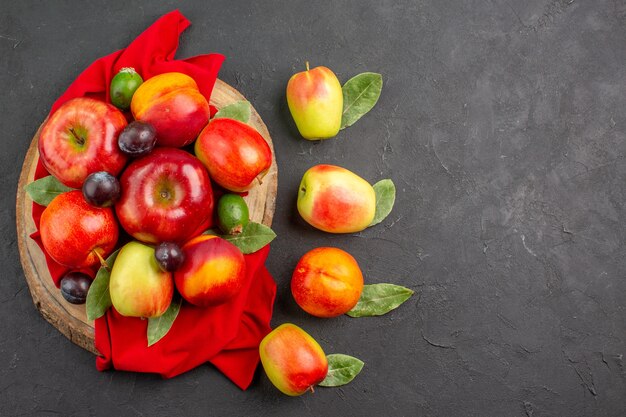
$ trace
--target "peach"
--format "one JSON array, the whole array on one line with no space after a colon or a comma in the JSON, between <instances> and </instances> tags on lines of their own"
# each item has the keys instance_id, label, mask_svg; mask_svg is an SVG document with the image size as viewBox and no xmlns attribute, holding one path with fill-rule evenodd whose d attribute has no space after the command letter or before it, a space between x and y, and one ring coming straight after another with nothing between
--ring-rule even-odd
<instances>
[{"instance_id":1,"label":"peach","mask_svg":"<svg viewBox=\"0 0 626 417\"><path fill-rule=\"evenodd\" d=\"M297 201L297 208L303 219L313 226L324 231L334 233L351 233L360 231L369 226L374 218L376 206L376 197L373 187L362 178L348 170L337 166L329 165L317 165L306 171L300 184Z\"/></svg>"},{"instance_id":2,"label":"peach","mask_svg":"<svg viewBox=\"0 0 626 417\"><path fill-rule=\"evenodd\" d=\"M132 97L131 106L131 112L136 120L149 123L155 127L157 134L157 145L161 146L182 147L194 141L203 128L207 125L210 115L209 103L205 97L201 94L195 81L190 77L182 73L170 72L152 77L139 86Z\"/></svg>"},{"instance_id":3,"label":"peach","mask_svg":"<svg viewBox=\"0 0 626 417\"><path fill-rule=\"evenodd\" d=\"M344 314L353 308L360 298L364 284L362 273L355 259L348 253L340 249L331 247L320 247L307 252L299 261L292 276L291 285L292 295L299 306L308 313L318 317L329 318Z\"/></svg>"},{"instance_id":4,"label":"peach","mask_svg":"<svg viewBox=\"0 0 626 417\"><path fill-rule=\"evenodd\" d=\"M184 254L184 261L180 268L174 273L175 286L186 301L198 306L214 306L227 302L237 295L244 285L246 275L245 268L245 260L241 251L231 243L219 237L212 235L200 235L190 240L181 247Z\"/></svg>"}]
</instances>

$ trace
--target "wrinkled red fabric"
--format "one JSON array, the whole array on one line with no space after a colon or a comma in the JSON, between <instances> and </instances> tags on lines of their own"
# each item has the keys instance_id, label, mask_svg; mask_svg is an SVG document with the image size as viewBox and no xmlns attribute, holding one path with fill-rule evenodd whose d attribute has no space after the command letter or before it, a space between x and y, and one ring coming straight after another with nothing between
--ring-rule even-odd
<instances>
[{"instance_id":1,"label":"wrinkled red fabric","mask_svg":"<svg viewBox=\"0 0 626 417\"><path fill-rule=\"evenodd\" d=\"M261 340L269 331L276 289L275 282L264 265L269 249L269 245L255 253L246 256L246 282L243 289L235 299L218 307L200 308L184 302L172 327L165 337L151 347L147 346L147 320L123 317L112 308L101 318L95 321L95 346L101 354L96 360L97 369L102 371L113 368L126 371L157 373L166 378L173 377L209 361L243 390L250 384L259 361L258 346ZM191 24L177 9L163 16L139 36L126 48L96 60L76 79L52 107L51 114L68 100L80 96L88 96L109 101L109 84L112 77L123 67L132 67L145 79L166 72L182 72L194 78L202 94L209 100L220 67L225 57L219 54L200 55L182 60L174 60L180 34ZM45 255L49 271L56 285L69 269L53 261L44 250L37 230L31 237L38 243ZM33 203L33 218L38 229L43 207ZM49 175L39 160L34 179ZM91 276L95 276L95 270L86 270ZM216 110L212 105L211 116Z\"/></svg>"}]
</instances>

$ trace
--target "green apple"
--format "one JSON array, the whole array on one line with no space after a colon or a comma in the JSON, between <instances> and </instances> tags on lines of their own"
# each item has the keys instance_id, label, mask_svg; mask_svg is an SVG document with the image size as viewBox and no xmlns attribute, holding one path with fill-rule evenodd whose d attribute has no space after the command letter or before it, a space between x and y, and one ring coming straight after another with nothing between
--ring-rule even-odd
<instances>
[{"instance_id":1,"label":"green apple","mask_svg":"<svg viewBox=\"0 0 626 417\"><path fill-rule=\"evenodd\" d=\"M115 308L122 316L152 318L161 316L168 308L173 296L174 285L172 273L161 270L155 257L155 248L135 241L132 241L123 246L116 259L111 272L109 285L111 300Z\"/></svg>"},{"instance_id":2,"label":"green apple","mask_svg":"<svg viewBox=\"0 0 626 417\"><path fill-rule=\"evenodd\" d=\"M343 94L341 85L337 77L329 68L321 66L310 70L307 62L307 70L293 75L287 85L286 93L288 105L293 118L300 133L304 138L310 140L331 138L337 135L340 129L343 109Z\"/></svg>"}]
</instances>

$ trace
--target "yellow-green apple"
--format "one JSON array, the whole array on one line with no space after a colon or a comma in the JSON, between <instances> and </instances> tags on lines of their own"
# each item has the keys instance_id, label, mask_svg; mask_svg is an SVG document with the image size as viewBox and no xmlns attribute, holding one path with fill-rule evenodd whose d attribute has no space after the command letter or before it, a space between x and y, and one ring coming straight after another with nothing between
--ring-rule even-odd
<instances>
[{"instance_id":1,"label":"yellow-green apple","mask_svg":"<svg viewBox=\"0 0 626 417\"><path fill-rule=\"evenodd\" d=\"M363 230L371 223L375 215L376 197L372 186L362 178L346 169L335 165L315 165L305 172L301 181L297 199L297 208L303 219L313 226L324 231L334 233L351 233Z\"/></svg>"},{"instance_id":2,"label":"yellow-green apple","mask_svg":"<svg viewBox=\"0 0 626 417\"><path fill-rule=\"evenodd\" d=\"M245 261L242 253L236 246L222 238L212 235L201 235L192 239L183 245L184 260L181 266L174 272L175 286L184 299L197 306L214 306L227 302L237 295L244 285L246 276L245 267Z\"/></svg>"},{"instance_id":3,"label":"yellow-green apple","mask_svg":"<svg viewBox=\"0 0 626 417\"><path fill-rule=\"evenodd\" d=\"M355 259L348 253L340 249L332 247L320 247L307 252L299 261L293 273L291 283L291 292L297 304L307 312L315 316L324 318L335 317L346 313L356 305L361 295L363 288L363 275Z\"/></svg>"},{"instance_id":4,"label":"yellow-green apple","mask_svg":"<svg viewBox=\"0 0 626 417\"><path fill-rule=\"evenodd\" d=\"M117 143L118 134L128 125L126 119L120 110L109 104L92 98L80 97L68 101L56 110L44 124L39 137L38 148L41 160L45 168L65 185L72 188L80 188L84 180L89 174L100 171L105 171L115 176L121 171L125 164L127 158L119 149Z\"/></svg>"},{"instance_id":5,"label":"yellow-green apple","mask_svg":"<svg viewBox=\"0 0 626 417\"><path fill-rule=\"evenodd\" d=\"M114 307L121 315L129 317L137 317L152 318L161 316L168 308L173 297L174 285L171 272L161 271L156 261L154 248L139 242L131 241L122 247L111 270L109 286L111 301Z\"/></svg>"},{"instance_id":6,"label":"yellow-green apple","mask_svg":"<svg viewBox=\"0 0 626 417\"><path fill-rule=\"evenodd\" d=\"M47 253L58 263L73 268L80 268L94 266L100 263L100 258L105 258L112 252L118 239L119 231L117 222L111 208L100 208L92 206L86 202L81 191L75 190L60 194L52 200L43 212L40 221L40 232L43 245Z\"/></svg>"},{"instance_id":7,"label":"yellow-green apple","mask_svg":"<svg viewBox=\"0 0 626 417\"><path fill-rule=\"evenodd\" d=\"M326 377L328 370L328 363L325 353L317 342L307 333L295 324L286 323L281 325L268 334L261 342L259 348L260 356L263 367L270 381L283 393L292 396L301 395L307 391L313 391L313 387L322 381Z\"/></svg>"},{"instance_id":8,"label":"yellow-green apple","mask_svg":"<svg viewBox=\"0 0 626 417\"><path fill-rule=\"evenodd\" d=\"M150 154L134 161L125 169L120 180L122 191L120 199L115 206L118 219L124 230L138 240L148 243L173 242L182 243L191 237L200 233L208 227L212 219L213 205L213 193L207 171L199 160L187 152L173 148L157 148Z\"/></svg>"},{"instance_id":9,"label":"yellow-green apple","mask_svg":"<svg viewBox=\"0 0 626 417\"><path fill-rule=\"evenodd\" d=\"M293 118L300 133L304 138L309 140L330 138L336 136L340 129L343 109L343 97L342 88L339 81L334 73L326 67L320 66L310 70L307 61L306 65L307 70L293 75L288 82L286 93L288 105Z\"/></svg>"},{"instance_id":10,"label":"yellow-green apple","mask_svg":"<svg viewBox=\"0 0 626 417\"><path fill-rule=\"evenodd\" d=\"M135 119L153 125L157 133L157 145L161 146L180 147L190 144L207 124L210 116L210 110L208 101L200 92L194 79L184 74L176 72L170 72L154 76L140 85L132 96L131 111Z\"/></svg>"},{"instance_id":11,"label":"yellow-green apple","mask_svg":"<svg viewBox=\"0 0 626 417\"><path fill-rule=\"evenodd\" d=\"M195 142L195 154L207 168L210 176L217 184L230 191L239 192L247 191L251 188L267 174L272 162L272 156L270 147L261 135L252 127L242 122L233 119L223 118L213 119L203 130Z\"/></svg>"}]
</instances>

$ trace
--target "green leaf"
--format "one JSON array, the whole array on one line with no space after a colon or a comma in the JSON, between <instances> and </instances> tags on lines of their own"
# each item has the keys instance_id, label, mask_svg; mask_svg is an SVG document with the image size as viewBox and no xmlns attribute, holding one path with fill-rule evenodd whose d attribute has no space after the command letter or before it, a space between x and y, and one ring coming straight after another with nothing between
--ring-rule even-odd
<instances>
[{"instance_id":1,"label":"green leaf","mask_svg":"<svg viewBox=\"0 0 626 417\"><path fill-rule=\"evenodd\" d=\"M347 384L355 378L360 372L364 366L364 362L352 356L341 354L327 354L328 366L328 372L325 378L319 385L323 387L335 387Z\"/></svg>"},{"instance_id":2,"label":"green leaf","mask_svg":"<svg viewBox=\"0 0 626 417\"><path fill-rule=\"evenodd\" d=\"M148 318L147 334L148 346L151 346L156 343L166 335L171 328L180 311L182 301L182 297L175 296L172 300L170 305L163 315L155 318Z\"/></svg>"},{"instance_id":3,"label":"green leaf","mask_svg":"<svg viewBox=\"0 0 626 417\"><path fill-rule=\"evenodd\" d=\"M345 313L351 317L366 317L383 315L398 307L411 297L415 293L411 289L393 284L383 283L379 284L364 285L363 291L359 300L353 309Z\"/></svg>"},{"instance_id":4,"label":"green leaf","mask_svg":"<svg viewBox=\"0 0 626 417\"><path fill-rule=\"evenodd\" d=\"M222 235L221 237L236 245L244 254L249 254L257 251L272 241L276 236L272 229L260 223L250 222L244 228L242 232L236 235Z\"/></svg>"},{"instance_id":5,"label":"green leaf","mask_svg":"<svg viewBox=\"0 0 626 417\"><path fill-rule=\"evenodd\" d=\"M343 96L343 111L341 125L341 129L351 126L364 115L372 109L380 97L383 82L381 74L368 72L364 72L347 81L342 88Z\"/></svg>"},{"instance_id":6,"label":"green leaf","mask_svg":"<svg viewBox=\"0 0 626 417\"><path fill-rule=\"evenodd\" d=\"M393 181L389 179L384 179L373 185L376 197L376 206L374 218L368 227L378 224L386 218L392 210L395 201L396 191Z\"/></svg>"},{"instance_id":7,"label":"green leaf","mask_svg":"<svg viewBox=\"0 0 626 417\"><path fill-rule=\"evenodd\" d=\"M248 123L251 115L251 107L249 101L238 101L234 103L224 107L215 114L214 119L221 118L227 118L234 119L240 121L244 123Z\"/></svg>"},{"instance_id":8,"label":"green leaf","mask_svg":"<svg viewBox=\"0 0 626 417\"><path fill-rule=\"evenodd\" d=\"M119 248L109 256L106 261L107 267L101 266L98 271L94 280L89 289L86 301L86 306L87 318L90 320L94 320L104 315L106 311L112 304L109 290L110 272L112 268L119 251Z\"/></svg>"},{"instance_id":9,"label":"green leaf","mask_svg":"<svg viewBox=\"0 0 626 417\"><path fill-rule=\"evenodd\" d=\"M56 196L65 192L72 191L73 189L62 184L58 179L51 175L50 175L29 183L25 186L25 190L33 201L38 204L46 207Z\"/></svg>"}]
</instances>

